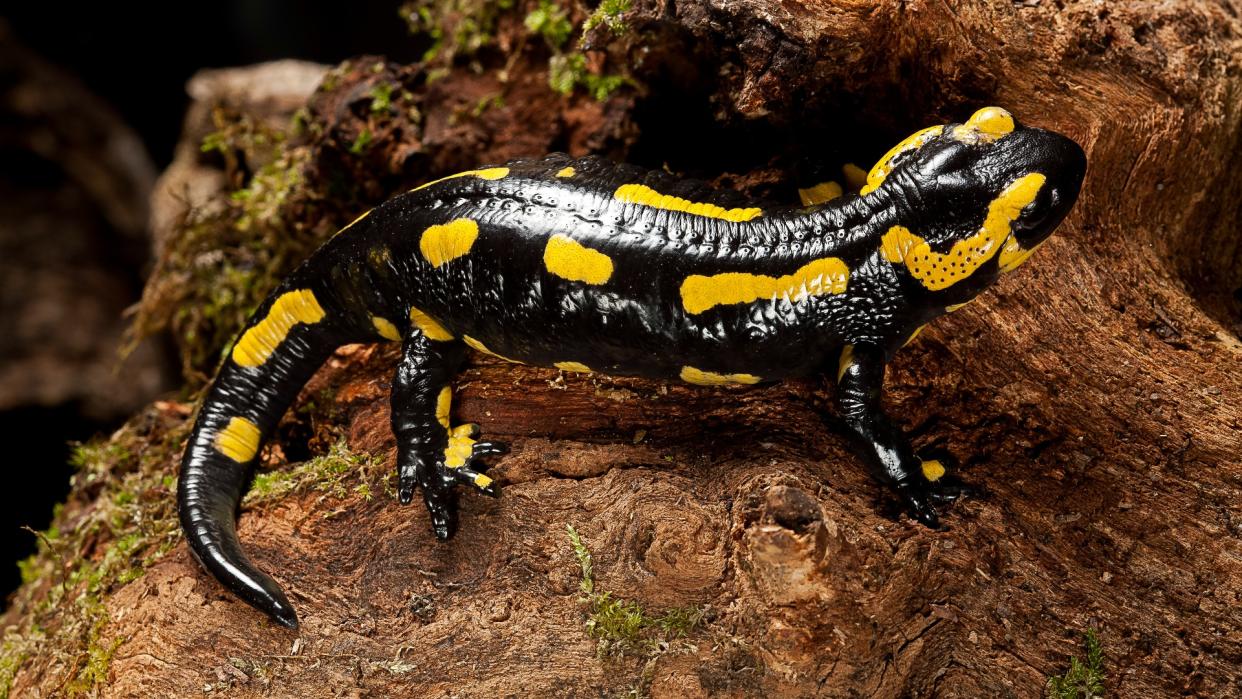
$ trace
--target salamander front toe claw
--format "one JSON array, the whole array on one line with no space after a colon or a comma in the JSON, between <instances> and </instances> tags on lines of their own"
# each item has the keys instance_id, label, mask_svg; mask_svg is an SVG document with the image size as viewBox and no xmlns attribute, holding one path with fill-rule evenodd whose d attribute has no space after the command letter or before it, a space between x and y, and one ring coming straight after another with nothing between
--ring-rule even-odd
<instances>
[{"instance_id":1,"label":"salamander front toe claw","mask_svg":"<svg viewBox=\"0 0 1242 699\"><path fill-rule=\"evenodd\" d=\"M937 513L931 502L932 498L925 485L920 484L916 485L903 485L897 487L898 494L903 498L906 509L912 517L928 528L941 530L942 526Z\"/></svg>"},{"instance_id":2,"label":"salamander front toe claw","mask_svg":"<svg viewBox=\"0 0 1242 699\"><path fill-rule=\"evenodd\" d=\"M400 477L398 487L398 499L401 505L407 505L412 502L416 486L416 480L412 477L408 478Z\"/></svg>"},{"instance_id":3,"label":"salamander front toe claw","mask_svg":"<svg viewBox=\"0 0 1242 699\"><path fill-rule=\"evenodd\" d=\"M506 443L497 441L480 441L473 444L472 459L485 458L491 456L507 454L509 449Z\"/></svg>"},{"instance_id":4,"label":"salamander front toe claw","mask_svg":"<svg viewBox=\"0 0 1242 699\"><path fill-rule=\"evenodd\" d=\"M495 497L499 495L494 479L481 472L481 468L477 470L470 465L453 469L452 473L455 483L470 487L488 496Z\"/></svg>"},{"instance_id":5,"label":"salamander front toe claw","mask_svg":"<svg viewBox=\"0 0 1242 699\"><path fill-rule=\"evenodd\" d=\"M443 541L451 538L455 530L456 519L455 512L455 507L451 499L451 495L447 493L428 494L425 490L424 500L430 516L431 525L436 538Z\"/></svg>"},{"instance_id":6,"label":"salamander front toe claw","mask_svg":"<svg viewBox=\"0 0 1242 699\"><path fill-rule=\"evenodd\" d=\"M929 493L934 501L940 503L951 503L963 497L974 497L980 493L976 489L953 476L946 476L930 484Z\"/></svg>"}]
</instances>

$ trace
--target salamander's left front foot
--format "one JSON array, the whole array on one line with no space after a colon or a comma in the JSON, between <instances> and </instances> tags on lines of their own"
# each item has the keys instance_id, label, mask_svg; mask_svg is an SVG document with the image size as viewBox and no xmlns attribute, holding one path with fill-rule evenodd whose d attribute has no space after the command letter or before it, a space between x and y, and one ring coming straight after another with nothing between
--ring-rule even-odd
<instances>
[{"instance_id":1,"label":"salamander's left front foot","mask_svg":"<svg viewBox=\"0 0 1242 699\"><path fill-rule=\"evenodd\" d=\"M951 503L962 497L975 494L975 490L954 476L946 474L946 462L955 465L950 456L936 459L920 459L921 463L920 473L914 474L907 482L896 485L895 489L903 501L905 507L912 517L929 528L943 529L934 504Z\"/></svg>"}]
</instances>

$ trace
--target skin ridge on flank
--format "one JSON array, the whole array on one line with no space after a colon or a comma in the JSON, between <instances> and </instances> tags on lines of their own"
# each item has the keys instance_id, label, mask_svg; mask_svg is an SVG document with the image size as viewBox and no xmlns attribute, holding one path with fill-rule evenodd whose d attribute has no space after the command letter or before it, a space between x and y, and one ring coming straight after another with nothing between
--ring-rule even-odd
<instances>
[{"instance_id":1,"label":"skin ridge on flank","mask_svg":"<svg viewBox=\"0 0 1242 699\"><path fill-rule=\"evenodd\" d=\"M233 520L265 439L313 372L340 344L397 341L403 349L392 384L392 428L397 441L398 499L407 504L420 491L435 535L447 539L455 529L457 488L496 496L499 484L485 473L487 459L503 453L505 445L481 438L479 426L452 423L452 382L469 350L558 370L647 377L720 389L815 375L834 387L837 415L865 464L919 522L937 527L936 505L965 492L944 461L917 457L903 432L883 412L880 399L886 362L928 323L970 301L1004 273L1017 268L1057 227L1077 198L1086 166L1081 148L1063 135L1019 124L1004 110L990 106L961 124L928 127L896 145L868 173L851 164L842 168L843 180L802 189L800 205L774 203L630 165L558 155L465 171L412 189L359 216L311 256L256 310L205 397L183 460L177 498L181 522L195 556L224 586L283 625L297 626L297 616L279 584L244 555Z\"/></svg>"}]
</instances>

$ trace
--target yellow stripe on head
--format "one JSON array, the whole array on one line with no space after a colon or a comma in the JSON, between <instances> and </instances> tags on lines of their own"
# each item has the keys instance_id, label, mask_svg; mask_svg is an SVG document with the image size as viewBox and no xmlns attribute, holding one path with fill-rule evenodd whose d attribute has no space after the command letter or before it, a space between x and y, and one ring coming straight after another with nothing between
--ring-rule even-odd
<instances>
[{"instance_id":1,"label":"yellow stripe on head","mask_svg":"<svg viewBox=\"0 0 1242 699\"><path fill-rule=\"evenodd\" d=\"M1009 239L1013 222L1024 208L1033 201L1046 181L1045 176L1039 173L1030 173L1013 181L990 204L986 218L978 232L968 238L957 240L948 252L943 254L934 252L926 241L903 226L893 226L882 237L881 252L885 259L896 264L904 263L908 270L926 288L933 291L945 289L968 277L999 252L1004 242ZM1007 262L1014 263L1014 258L1008 258Z\"/></svg>"},{"instance_id":2,"label":"yellow stripe on head","mask_svg":"<svg viewBox=\"0 0 1242 699\"><path fill-rule=\"evenodd\" d=\"M439 267L446 263L469 253L478 235L479 230L477 222L468 218L460 218L447 223L429 226L423 233L420 240L420 250L424 258L434 267Z\"/></svg>"},{"instance_id":3,"label":"yellow stripe on head","mask_svg":"<svg viewBox=\"0 0 1242 699\"><path fill-rule=\"evenodd\" d=\"M256 424L243 417L232 417L224 428L217 435L215 442L218 452L239 463L246 463L252 460L258 452L261 435L259 428Z\"/></svg>"},{"instance_id":4,"label":"yellow stripe on head","mask_svg":"<svg viewBox=\"0 0 1242 699\"><path fill-rule=\"evenodd\" d=\"M692 202L676 196L662 194L644 185L636 184L624 184L616 190L614 196L619 201L638 204L665 210L676 211L734 222L745 222L760 216L763 212L758 208L742 208L726 209L710 203Z\"/></svg>"},{"instance_id":5,"label":"yellow stripe on head","mask_svg":"<svg viewBox=\"0 0 1242 699\"><path fill-rule=\"evenodd\" d=\"M972 143L988 143L993 142L1009 134L1014 130L1016 125L1010 113L1000 107L986 107L977 111L962 125L954 129L952 136L957 140Z\"/></svg>"},{"instance_id":6,"label":"yellow stripe on head","mask_svg":"<svg viewBox=\"0 0 1242 699\"><path fill-rule=\"evenodd\" d=\"M316 324L324 318L325 312L319 304L312 291L304 289L285 292L275 300L264 318L244 332L231 351L232 360L238 365L246 367L257 367L263 365L285 339L292 327L297 323Z\"/></svg>"},{"instance_id":7,"label":"yellow stripe on head","mask_svg":"<svg viewBox=\"0 0 1242 699\"><path fill-rule=\"evenodd\" d=\"M543 258L546 269L551 274L572 281L578 281L593 285L602 285L609 280L614 270L613 260L607 255L589 248L564 235L557 234L548 239Z\"/></svg>"},{"instance_id":8,"label":"yellow stripe on head","mask_svg":"<svg viewBox=\"0 0 1242 699\"><path fill-rule=\"evenodd\" d=\"M774 299L784 297L796 302L808 296L843 293L848 288L849 268L843 260L831 257L812 261L791 274L777 278L769 276L744 273L724 273L711 276L691 275L682 282L681 293L684 308L688 313L695 314L704 312L718 305L726 305L750 303L762 298Z\"/></svg>"},{"instance_id":9,"label":"yellow stripe on head","mask_svg":"<svg viewBox=\"0 0 1242 699\"><path fill-rule=\"evenodd\" d=\"M916 150L943 132L944 126L938 125L922 129L910 135L893 147L880 158L867 175L865 184L860 190L860 194L867 194L873 191L881 185L891 171L895 159L900 155L909 151Z\"/></svg>"}]
</instances>

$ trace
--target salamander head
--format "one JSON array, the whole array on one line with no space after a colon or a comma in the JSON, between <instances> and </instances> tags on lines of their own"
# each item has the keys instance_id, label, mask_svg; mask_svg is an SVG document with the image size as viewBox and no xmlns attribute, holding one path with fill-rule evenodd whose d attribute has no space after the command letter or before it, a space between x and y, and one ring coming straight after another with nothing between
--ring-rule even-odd
<instances>
[{"instance_id":1,"label":"salamander head","mask_svg":"<svg viewBox=\"0 0 1242 699\"><path fill-rule=\"evenodd\" d=\"M954 296L972 296L996 278L998 272L1014 270L1054 231L1076 201L1087 164L1082 149L1072 140L1055 132L1019 125L1006 110L990 106L975 113L966 123L932 127L912 135L885 155L870 172L863 194L882 188L892 197L897 223L884 234L883 253L891 262L904 262L913 276L931 291L955 290Z\"/></svg>"}]
</instances>

